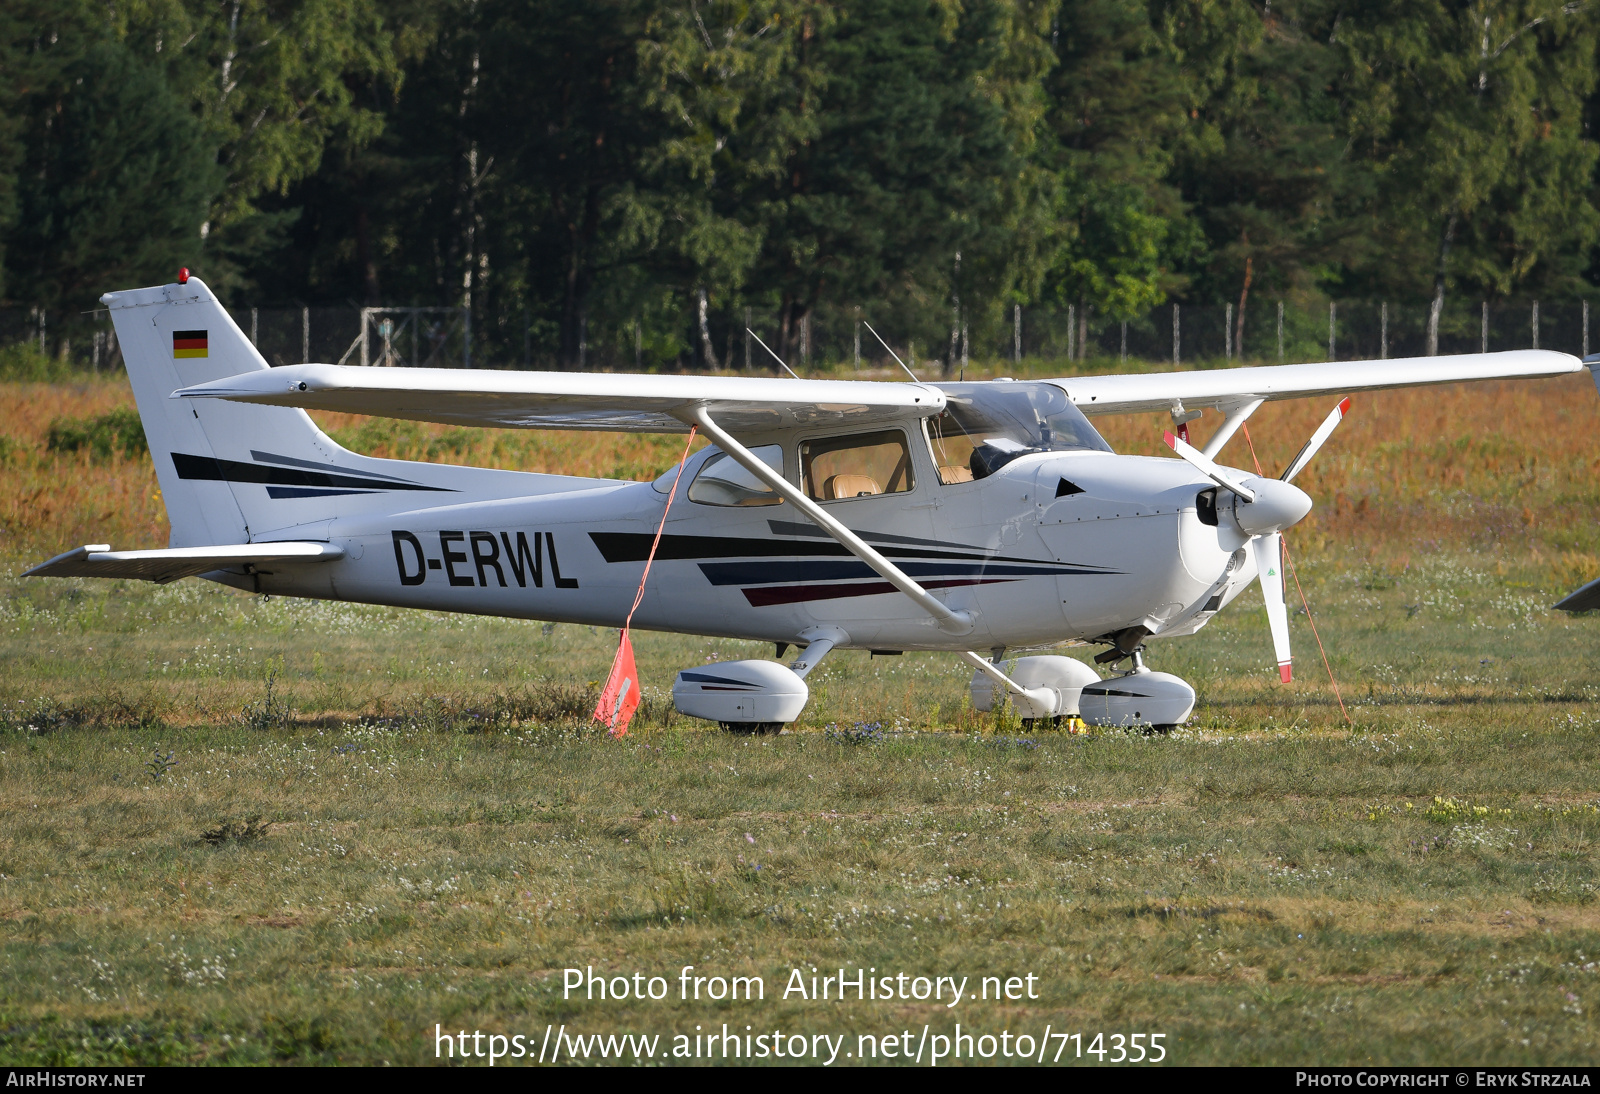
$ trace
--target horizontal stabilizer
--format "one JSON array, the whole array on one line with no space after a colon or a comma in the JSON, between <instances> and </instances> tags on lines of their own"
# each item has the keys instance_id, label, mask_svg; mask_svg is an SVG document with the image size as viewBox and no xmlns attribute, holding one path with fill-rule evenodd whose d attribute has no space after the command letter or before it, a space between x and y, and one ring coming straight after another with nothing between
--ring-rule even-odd
<instances>
[{"instance_id":1,"label":"horizontal stabilizer","mask_svg":"<svg viewBox=\"0 0 1600 1094\"><path fill-rule=\"evenodd\" d=\"M1600 609L1600 578L1586 584L1556 603L1553 609L1571 612L1578 612Z\"/></svg>"},{"instance_id":2,"label":"horizontal stabilizer","mask_svg":"<svg viewBox=\"0 0 1600 1094\"><path fill-rule=\"evenodd\" d=\"M85 545L59 555L25 572L22 576L122 578L144 580L165 584L186 577L218 570L271 563L332 561L344 557L345 549L328 543L292 541L114 552L105 544Z\"/></svg>"}]
</instances>

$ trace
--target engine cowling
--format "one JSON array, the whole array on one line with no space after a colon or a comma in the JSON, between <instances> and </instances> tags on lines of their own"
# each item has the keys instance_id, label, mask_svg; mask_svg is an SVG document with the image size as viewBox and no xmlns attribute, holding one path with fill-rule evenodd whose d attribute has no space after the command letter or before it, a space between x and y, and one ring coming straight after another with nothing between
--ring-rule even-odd
<instances>
[{"instance_id":1,"label":"engine cowling","mask_svg":"<svg viewBox=\"0 0 1600 1094\"><path fill-rule=\"evenodd\" d=\"M804 681L784 665L763 659L728 662L715 662L702 667L679 671L673 685L673 700L676 710L686 715L718 722L731 727L777 726L794 720L800 714L809 698L809 689Z\"/></svg>"}]
</instances>

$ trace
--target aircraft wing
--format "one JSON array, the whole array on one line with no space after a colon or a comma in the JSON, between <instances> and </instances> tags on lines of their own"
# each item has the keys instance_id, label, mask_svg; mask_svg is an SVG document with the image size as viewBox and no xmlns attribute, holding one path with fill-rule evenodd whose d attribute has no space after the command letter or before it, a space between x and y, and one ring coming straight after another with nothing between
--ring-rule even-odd
<instances>
[{"instance_id":1,"label":"aircraft wing","mask_svg":"<svg viewBox=\"0 0 1600 1094\"><path fill-rule=\"evenodd\" d=\"M818 423L885 424L938 414L946 399L936 386L910 383L703 376L537 372L424 368L390 368L305 364L252 372L174 391L173 398L222 398L232 401L355 413L468 426L685 433L694 407L705 407L723 427L737 434Z\"/></svg>"},{"instance_id":2,"label":"aircraft wing","mask_svg":"<svg viewBox=\"0 0 1600 1094\"><path fill-rule=\"evenodd\" d=\"M1281 365L1118 375L1054 378L1081 411L1090 416L1168 410L1179 404L1185 409L1213 408L1226 411L1258 399L1270 401L1324 395L1346 395L1361 391L1484 380L1549 377L1579 372L1586 366L1576 356L1552 351L1522 350L1505 352L1380 360Z\"/></svg>"},{"instance_id":3,"label":"aircraft wing","mask_svg":"<svg viewBox=\"0 0 1600 1094\"><path fill-rule=\"evenodd\" d=\"M59 555L24 572L23 576L129 578L165 584L186 577L222 569L279 562L312 562L331 561L344 557L345 549L328 543L295 541L112 552L109 545L85 545Z\"/></svg>"}]
</instances>

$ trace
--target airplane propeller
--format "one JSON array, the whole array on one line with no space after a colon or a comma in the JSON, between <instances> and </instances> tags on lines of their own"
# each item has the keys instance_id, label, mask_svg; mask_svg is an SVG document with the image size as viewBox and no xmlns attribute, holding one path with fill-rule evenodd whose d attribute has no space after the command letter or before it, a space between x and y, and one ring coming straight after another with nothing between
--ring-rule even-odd
<instances>
[{"instance_id":1,"label":"airplane propeller","mask_svg":"<svg viewBox=\"0 0 1600 1094\"><path fill-rule=\"evenodd\" d=\"M1249 475L1240 481L1186 441L1169 431L1163 437L1170 448L1217 485L1236 495L1233 519L1250 537L1248 544L1255 560L1281 679L1285 684L1292 681L1292 659L1282 570L1283 548L1282 532L1302 519L1312 508L1311 498L1290 483L1307 466L1348 412L1350 401L1348 397L1341 400L1296 454L1278 480Z\"/></svg>"},{"instance_id":2,"label":"airplane propeller","mask_svg":"<svg viewBox=\"0 0 1600 1094\"><path fill-rule=\"evenodd\" d=\"M1311 460L1346 415L1350 405L1350 400L1347 396L1339 402L1291 461L1288 467L1280 476L1281 481L1290 482Z\"/></svg>"}]
</instances>

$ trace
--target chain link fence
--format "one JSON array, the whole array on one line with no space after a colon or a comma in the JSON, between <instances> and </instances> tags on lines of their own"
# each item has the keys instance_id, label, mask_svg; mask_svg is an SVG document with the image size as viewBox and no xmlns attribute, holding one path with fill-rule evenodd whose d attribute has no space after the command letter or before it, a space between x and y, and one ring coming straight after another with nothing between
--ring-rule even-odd
<instances>
[{"instance_id":1,"label":"chain link fence","mask_svg":"<svg viewBox=\"0 0 1600 1094\"><path fill-rule=\"evenodd\" d=\"M1164 304L1129 320L1073 306L1024 306L988 316L983 323L933 323L926 318L847 307L820 308L791 329L784 359L798 371L821 367L895 367L893 358L871 332L875 327L905 363L954 375L969 361L1045 360L1080 368L1126 361L1184 367L1215 367L1230 364L1382 359L1427 355L1428 303L1335 301L1303 306L1252 298L1241 317L1234 305ZM462 308L301 308L230 308L233 318L273 367L309 361L396 366L550 368L556 363L532 350L523 314L477 322ZM1585 357L1591 350L1588 300L1479 302L1451 300L1440 316L1437 353L1444 355L1542 347ZM0 346L35 344L43 354L88 372L123 367L107 310L68 313L0 308ZM582 364L588 370L698 370L711 367L700 330L692 321L663 337L636 320L589 324ZM778 367L766 345L780 348L778 326L769 312L737 308L734 313L708 316L707 328L716 367L767 374Z\"/></svg>"}]
</instances>

